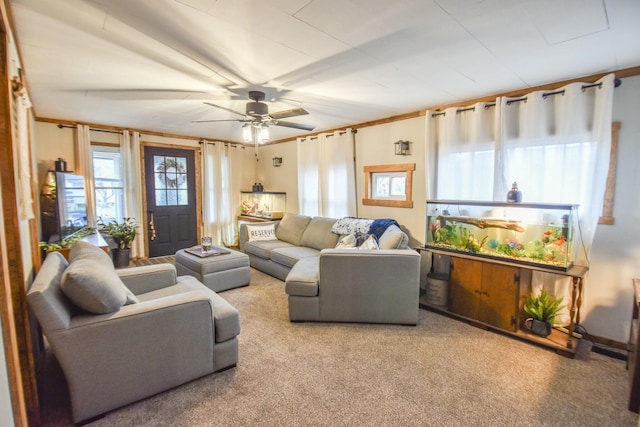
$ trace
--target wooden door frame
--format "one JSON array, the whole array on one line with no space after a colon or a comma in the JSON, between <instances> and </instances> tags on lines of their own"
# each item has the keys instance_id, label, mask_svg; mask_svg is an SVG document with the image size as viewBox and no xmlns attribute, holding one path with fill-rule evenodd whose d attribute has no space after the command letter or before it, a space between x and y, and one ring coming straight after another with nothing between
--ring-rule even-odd
<instances>
[{"instance_id":1,"label":"wooden door frame","mask_svg":"<svg viewBox=\"0 0 640 427\"><path fill-rule=\"evenodd\" d=\"M141 141L140 160L140 165L142 180L142 186L141 193L144 216L144 220L139 222L141 228L139 233L144 239L144 245L145 257L149 256L148 232L149 228L148 221L148 210L146 188L145 147L150 147L185 150L190 150L194 152L195 175L196 217L196 238L199 243L202 230L202 182L201 175L202 153L201 146L188 146L176 144L166 144L153 142Z\"/></svg>"},{"instance_id":2,"label":"wooden door frame","mask_svg":"<svg viewBox=\"0 0 640 427\"><path fill-rule=\"evenodd\" d=\"M2 278L0 285L0 314L2 321L2 331L14 422L16 426L41 425L40 414L29 314L26 301L26 277L23 266L22 247L17 199L17 189L15 177L14 153L11 115L12 97L10 91L8 36L4 18L0 24L0 139L0 181L2 213L1 219L2 235L0 239L0 271ZM31 223L29 228L32 233L34 228ZM34 241L34 236L29 235L30 241ZM12 248L9 255L8 247Z\"/></svg>"}]
</instances>

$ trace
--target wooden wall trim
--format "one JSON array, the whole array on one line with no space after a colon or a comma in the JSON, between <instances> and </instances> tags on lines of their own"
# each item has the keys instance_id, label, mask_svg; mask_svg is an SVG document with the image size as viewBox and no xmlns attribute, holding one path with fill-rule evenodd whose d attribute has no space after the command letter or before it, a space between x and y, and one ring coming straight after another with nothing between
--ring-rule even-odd
<instances>
[{"instance_id":1,"label":"wooden wall trim","mask_svg":"<svg viewBox=\"0 0 640 427\"><path fill-rule=\"evenodd\" d=\"M199 141L204 139L209 140L223 142L223 143L240 144L238 142L222 140L209 137L191 136L187 135L173 134L161 132L133 128L108 125L61 119L37 117L35 119L37 122L50 123L58 125L73 126L80 124L86 125L90 127L90 129L100 131L100 130L109 131L120 132L124 130L128 130L132 132L136 131L143 135L164 137Z\"/></svg>"},{"instance_id":2,"label":"wooden wall trim","mask_svg":"<svg viewBox=\"0 0 640 427\"><path fill-rule=\"evenodd\" d=\"M604 73L600 73L573 79L550 83L542 85L520 89L463 101L455 103L428 107L422 110L361 123L313 133L305 134L304 137L307 138L322 133L328 133L347 128L357 129L367 127L424 116L427 110L432 111L440 111L452 107L466 107L474 104L478 102L489 102L494 101L498 97L519 97L534 91L545 90L554 90L571 83L578 82L592 83L613 72L617 78L625 78L640 75L640 66ZM287 142L295 140L295 138L287 138L278 140L270 141L264 145L269 145Z\"/></svg>"},{"instance_id":3,"label":"wooden wall trim","mask_svg":"<svg viewBox=\"0 0 640 427\"><path fill-rule=\"evenodd\" d=\"M19 426L40 425L40 412L32 347L30 320L26 302L25 275L23 270L22 247L20 232L16 189L11 112L11 101L9 68L8 35L3 24L0 33L0 138L4 142L0 143L0 183L2 195L3 220L1 225L4 237L2 282L0 292L0 309L2 317L2 330L7 356L7 368L15 422ZM12 248L10 257L6 248ZM5 258L7 267L4 269Z\"/></svg>"},{"instance_id":4,"label":"wooden wall trim","mask_svg":"<svg viewBox=\"0 0 640 427\"><path fill-rule=\"evenodd\" d=\"M602 214L599 219L598 223L600 224L613 225L615 221L613 214L615 189L615 181L617 165L618 139L619 131L621 126L621 122L613 122L612 125L611 146L610 151L609 166L603 202Z\"/></svg>"},{"instance_id":5,"label":"wooden wall trim","mask_svg":"<svg viewBox=\"0 0 640 427\"><path fill-rule=\"evenodd\" d=\"M614 73L618 79L640 75L640 66L604 73L600 73L573 79L520 89L463 101L456 103L428 107L421 110L360 123L352 125L305 134L305 138L312 137L321 133L330 133L347 128L358 129L424 116L427 110L440 111L452 107L465 107L480 102L494 101L498 96L518 97L536 90L553 90L570 83L579 82L593 83L608 74ZM233 141L222 140L208 137L199 137L151 131L147 130L127 128L107 125L51 118L36 117L36 121L73 126L83 124L98 130L120 131L124 130L137 131L143 134L156 136L192 140L212 140L244 146L251 148L252 144L245 144ZM270 141L263 145L270 145L293 141L298 137L291 137L282 139Z\"/></svg>"}]
</instances>

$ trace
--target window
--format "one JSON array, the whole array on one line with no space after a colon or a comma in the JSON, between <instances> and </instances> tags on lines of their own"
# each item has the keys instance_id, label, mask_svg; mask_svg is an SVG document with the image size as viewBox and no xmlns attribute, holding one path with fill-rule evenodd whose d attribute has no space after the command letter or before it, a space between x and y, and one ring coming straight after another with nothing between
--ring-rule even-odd
<instances>
[{"instance_id":1,"label":"window","mask_svg":"<svg viewBox=\"0 0 640 427\"><path fill-rule=\"evenodd\" d=\"M186 157L179 157L159 155L154 155L154 162L155 194L155 202L157 206L165 206L188 205L187 161Z\"/></svg>"},{"instance_id":2,"label":"window","mask_svg":"<svg viewBox=\"0 0 640 427\"><path fill-rule=\"evenodd\" d=\"M96 216L105 223L115 220L120 221L124 216L124 186L121 155L119 147L105 146L98 146L96 145L92 147L92 154L94 174L94 184L96 211Z\"/></svg>"},{"instance_id":3,"label":"window","mask_svg":"<svg viewBox=\"0 0 640 427\"><path fill-rule=\"evenodd\" d=\"M415 168L415 164L394 164L390 165L364 166L365 178L365 197L363 200L363 205L371 205L413 208L412 195L412 173Z\"/></svg>"}]
</instances>

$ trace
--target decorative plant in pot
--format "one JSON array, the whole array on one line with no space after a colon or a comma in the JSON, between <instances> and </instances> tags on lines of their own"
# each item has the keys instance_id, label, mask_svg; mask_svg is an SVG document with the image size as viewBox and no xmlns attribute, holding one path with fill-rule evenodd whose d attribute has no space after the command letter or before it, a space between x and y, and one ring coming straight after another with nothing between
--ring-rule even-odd
<instances>
[{"instance_id":1,"label":"decorative plant in pot","mask_svg":"<svg viewBox=\"0 0 640 427\"><path fill-rule=\"evenodd\" d=\"M538 295L530 294L526 300L523 309L530 317L525 319L525 326L535 334L544 337L548 336L551 332L552 325L557 323L556 317L565 306L562 303L563 297L558 298L542 290Z\"/></svg>"},{"instance_id":2,"label":"decorative plant in pot","mask_svg":"<svg viewBox=\"0 0 640 427\"><path fill-rule=\"evenodd\" d=\"M117 245L117 248L113 248L113 262L116 267L125 267L129 265L131 244L137 235L138 231L138 225L134 218L123 218L123 222L112 221L107 224L101 223L105 232L109 234Z\"/></svg>"}]
</instances>

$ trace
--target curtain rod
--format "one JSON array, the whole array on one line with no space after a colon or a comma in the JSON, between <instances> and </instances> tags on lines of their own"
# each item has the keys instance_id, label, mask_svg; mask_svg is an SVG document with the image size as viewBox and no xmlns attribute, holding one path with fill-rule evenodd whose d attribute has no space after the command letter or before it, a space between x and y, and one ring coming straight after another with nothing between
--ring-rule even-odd
<instances>
[{"instance_id":1,"label":"curtain rod","mask_svg":"<svg viewBox=\"0 0 640 427\"><path fill-rule=\"evenodd\" d=\"M92 131L95 131L109 133L121 134L121 131L106 130L102 129L88 128ZM64 128L69 128L74 129L78 128L76 126L59 124L56 126L61 129Z\"/></svg>"},{"instance_id":2,"label":"curtain rod","mask_svg":"<svg viewBox=\"0 0 640 427\"><path fill-rule=\"evenodd\" d=\"M236 148L240 147L241 149L245 149L246 147L245 145L241 144L232 143L228 142L220 142L224 145L228 145L234 148ZM200 145L204 144L206 141L206 144L215 146L216 144L216 142L211 142L203 140L201 140L197 143Z\"/></svg>"},{"instance_id":3,"label":"curtain rod","mask_svg":"<svg viewBox=\"0 0 640 427\"><path fill-rule=\"evenodd\" d=\"M301 138L301 141L305 141L306 139L313 140L318 139L318 138L317 134L316 136ZM347 130L343 130L345 131L340 131L336 132L340 135L343 135L347 133ZM351 129L351 133L353 134L357 134L357 129ZM325 135L328 138L334 136L334 134L333 133Z\"/></svg>"},{"instance_id":4,"label":"curtain rod","mask_svg":"<svg viewBox=\"0 0 640 427\"><path fill-rule=\"evenodd\" d=\"M545 99L550 96L558 95L560 94L564 95L565 91L564 89L555 91L547 92L542 94L542 98ZM602 81L597 83L589 84L585 84L581 86L581 90L584 92L586 89L594 87L602 88ZM517 98L518 99L509 100L505 103L510 106L512 103L525 102L527 101L527 97ZM473 112L475 109L475 107L468 107L456 110L456 114L463 112L472 110ZM619 87L622 83L621 79L615 78L614 81L614 86L615 88ZM431 117L442 116L446 115L446 112L442 111L443 112L432 113ZM492 107L496 105L496 103L489 103L484 106L485 110Z\"/></svg>"}]
</instances>

